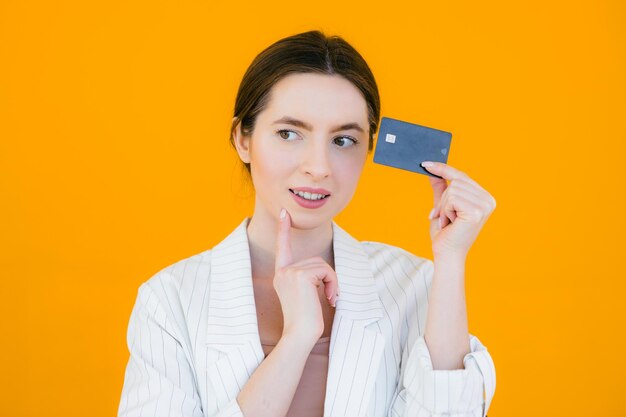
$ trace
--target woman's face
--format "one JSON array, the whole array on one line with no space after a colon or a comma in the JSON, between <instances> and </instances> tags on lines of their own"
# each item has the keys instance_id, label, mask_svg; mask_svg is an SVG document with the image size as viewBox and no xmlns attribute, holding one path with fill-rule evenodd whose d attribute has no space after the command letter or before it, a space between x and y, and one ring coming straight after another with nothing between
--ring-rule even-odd
<instances>
[{"instance_id":1,"label":"woman's face","mask_svg":"<svg viewBox=\"0 0 626 417\"><path fill-rule=\"evenodd\" d=\"M313 228L329 221L349 203L354 193L367 156L369 124L366 102L358 89L350 82L341 76L309 73L297 73L284 77L272 87L267 107L258 115L251 137L236 138L236 143L242 141L238 151L243 161L250 163L252 179L256 193L256 211L263 210L271 217L278 218L281 207L285 207L290 213L293 227ZM303 207L291 190L303 187L324 188L329 195L321 206L316 208Z\"/></svg>"}]
</instances>

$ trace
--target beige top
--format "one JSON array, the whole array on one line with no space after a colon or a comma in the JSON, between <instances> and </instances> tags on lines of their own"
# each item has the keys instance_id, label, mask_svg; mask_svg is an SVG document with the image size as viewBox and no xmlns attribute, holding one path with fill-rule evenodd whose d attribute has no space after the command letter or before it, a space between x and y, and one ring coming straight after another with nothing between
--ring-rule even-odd
<instances>
[{"instance_id":1,"label":"beige top","mask_svg":"<svg viewBox=\"0 0 626 417\"><path fill-rule=\"evenodd\" d=\"M329 351L330 337L321 337L313 347L304 367L302 375L286 417L322 417L323 415L328 365L328 355ZM266 357L273 349L276 343L265 342L261 342Z\"/></svg>"}]
</instances>

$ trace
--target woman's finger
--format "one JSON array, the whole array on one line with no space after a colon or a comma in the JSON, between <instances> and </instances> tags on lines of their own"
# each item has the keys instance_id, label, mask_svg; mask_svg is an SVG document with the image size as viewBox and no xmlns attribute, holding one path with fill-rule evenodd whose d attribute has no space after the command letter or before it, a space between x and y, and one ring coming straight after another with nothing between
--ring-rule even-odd
<instances>
[{"instance_id":1,"label":"woman's finger","mask_svg":"<svg viewBox=\"0 0 626 417\"><path fill-rule=\"evenodd\" d=\"M318 278L324 286L324 292L331 306L335 307L336 300L338 296L338 281L336 273L326 262L318 267L318 273L316 276L317 280Z\"/></svg>"},{"instance_id":2,"label":"woman's finger","mask_svg":"<svg viewBox=\"0 0 626 417\"><path fill-rule=\"evenodd\" d=\"M317 260L308 264L293 264L292 267L296 267L311 279L311 283L317 287L324 284L324 292L331 305L334 306L336 299L339 294L338 281L336 273L330 265L324 261L317 261Z\"/></svg>"},{"instance_id":3,"label":"woman's finger","mask_svg":"<svg viewBox=\"0 0 626 417\"><path fill-rule=\"evenodd\" d=\"M484 199L477 198L466 190L457 190L456 192L446 196L445 199L445 204L442 209L444 214L440 218L440 223L443 229L448 223L445 219L450 219L452 223L461 213L464 218L469 220L479 222L486 218L491 211L490 203Z\"/></svg>"},{"instance_id":4,"label":"woman's finger","mask_svg":"<svg viewBox=\"0 0 626 417\"><path fill-rule=\"evenodd\" d=\"M291 224L291 218L286 209L282 209L281 212L284 216L279 218L278 230L275 243L276 248L275 259L275 272L282 268L286 267L292 263L292 258L290 234Z\"/></svg>"},{"instance_id":5,"label":"woman's finger","mask_svg":"<svg viewBox=\"0 0 626 417\"><path fill-rule=\"evenodd\" d=\"M442 196L446 189L448 185L446 179L431 177L429 175L429 179L433 192L433 207L438 206L441 200Z\"/></svg>"},{"instance_id":6,"label":"woman's finger","mask_svg":"<svg viewBox=\"0 0 626 417\"><path fill-rule=\"evenodd\" d=\"M472 181L467 174L449 165L442 162L430 161L425 161L421 163L423 167L433 174L437 175L451 181L455 179L463 178Z\"/></svg>"},{"instance_id":7,"label":"woman's finger","mask_svg":"<svg viewBox=\"0 0 626 417\"><path fill-rule=\"evenodd\" d=\"M489 193L480 188L477 189L473 184L461 179L456 179L451 181L446 190L446 194L457 194L464 195L469 199L478 204L486 204L486 207L490 207L489 203L492 199ZM439 211L441 204L435 206L432 214L429 218L430 220L439 216Z\"/></svg>"}]
</instances>

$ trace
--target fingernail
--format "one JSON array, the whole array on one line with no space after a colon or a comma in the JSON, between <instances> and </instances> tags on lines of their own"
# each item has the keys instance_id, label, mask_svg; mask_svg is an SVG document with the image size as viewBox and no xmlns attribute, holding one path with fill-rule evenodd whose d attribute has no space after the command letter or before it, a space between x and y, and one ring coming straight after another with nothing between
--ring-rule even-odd
<instances>
[{"instance_id":1,"label":"fingernail","mask_svg":"<svg viewBox=\"0 0 626 417\"><path fill-rule=\"evenodd\" d=\"M286 210L283 208L282 207L280 214L280 219L284 219L286 214Z\"/></svg>"},{"instance_id":2,"label":"fingernail","mask_svg":"<svg viewBox=\"0 0 626 417\"><path fill-rule=\"evenodd\" d=\"M431 220L433 219L434 214L436 210L437 209L433 208L430 213L428 219Z\"/></svg>"},{"instance_id":3,"label":"fingernail","mask_svg":"<svg viewBox=\"0 0 626 417\"><path fill-rule=\"evenodd\" d=\"M424 167L433 167L435 164L433 162L429 161L425 161L420 164Z\"/></svg>"}]
</instances>

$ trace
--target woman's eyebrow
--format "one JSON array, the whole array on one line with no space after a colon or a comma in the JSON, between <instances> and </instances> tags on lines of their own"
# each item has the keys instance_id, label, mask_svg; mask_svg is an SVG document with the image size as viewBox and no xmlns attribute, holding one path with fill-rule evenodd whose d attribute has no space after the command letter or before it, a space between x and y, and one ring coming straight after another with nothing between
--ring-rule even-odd
<instances>
[{"instance_id":1,"label":"woman's eyebrow","mask_svg":"<svg viewBox=\"0 0 626 417\"><path fill-rule=\"evenodd\" d=\"M288 116L285 116L273 122L273 124L289 124L298 127L302 128L309 131L313 130L313 127L305 122ZM364 133L364 130L358 123L352 122L337 127L331 131L331 133L344 130L349 130L353 129Z\"/></svg>"}]
</instances>

